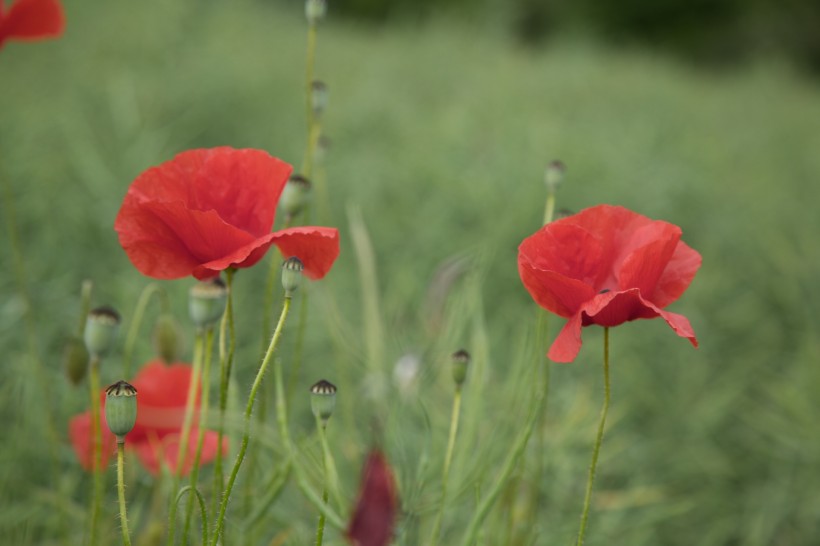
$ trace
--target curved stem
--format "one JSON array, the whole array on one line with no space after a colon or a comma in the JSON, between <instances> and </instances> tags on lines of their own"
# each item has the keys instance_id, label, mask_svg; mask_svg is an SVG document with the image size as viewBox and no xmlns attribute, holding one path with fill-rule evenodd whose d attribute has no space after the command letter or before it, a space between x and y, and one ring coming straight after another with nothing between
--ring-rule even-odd
<instances>
[{"instance_id":1,"label":"curved stem","mask_svg":"<svg viewBox=\"0 0 820 546\"><path fill-rule=\"evenodd\" d=\"M118 438L117 445L117 481L118 495L122 534L123 538L123 542L125 546L131 546L130 536L128 526L124 488L124 438L121 443Z\"/></svg>"},{"instance_id":2,"label":"curved stem","mask_svg":"<svg viewBox=\"0 0 820 546\"><path fill-rule=\"evenodd\" d=\"M197 484L202 450L209 406L210 378L210 369L214 335L213 330L209 329L206 334L206 345L204 359L204 367L202 375L202 397L198 427L198 434L194 461L190 477L190 485L192 489L196 489ZM183 540L183 545L187 545L187 539L190 528L194 497L190 495L186 507L185 522L182 540ZM179 456L187 458L187 452Z\"/></svg>"},{"instance_id":3,"label":"curved stem","mask_svg":"<svg viewBox=\"0 0 820 546\"><path fill-rule=\"evenodd\" d=\"M192 424L195 404L197 396L197 388L200 383L200 377L202 365L204 340L202 331L197 331L194 347L193 369L188 391L177 457L176 466L172 469L173 477L171 492L176 491L179 487L183 468L188 451L188 446ZM172 523L169 527L167 545L173 546L176 524L177 503L173 502L170 508L169 518Z\"/></svg>"},{"instance_id":4,"label":"curved stem","mask_svg":"<svg viewBox=\"0 0 820 546\"><path fill-rule=\"evenodd\" d=\"M603 365L605 394L595 443L593 449L591 464L590 464L583 509L577 542L577 546L581 546L584 542L584 538L595 476L599 453L602 442L604 430L610 399L609 355L609 327L604 327L604 350Z\"/></svg>"},{"instance_id":5,"label":"curved stem","mask_svg":"<svg viewBox=\"0 0 820 546\"><path fill-rule=\"evenodd\" d=\"M222 450L224 431L224 424L227 405L228 391L235 347L235 335L233 309L233 282L234 270L229 268L226 272L226 283L228 295L226 310L220 323L219 347L220 365L220 382L218 427L217 454L214 465L214 482L212 515L216 516L217 503L222 494L224 485L223 480L223 466L224 454Z\"/></svg>"},{"instance_id":6,"label":"curved stem","mask_svg":"<svg viewBox=\"0 0 820 546\"><path fill-rule=\"evenodd\" d=\"M122 359L123 365L123 377L131 377L131 368L134 348L147 305L152 295L156 293L163 294L163 290L157 283L151 283L142 290L133 314L131 323L125 340Z\"/></svg>"},{"instance_id":7,"label":"curved stem","mask_svg":"<svg viewBox=\"0 0 820 546\"><path fill-rule=\"evenodd\" d=\"M429 545L434 546L437 542L441 527L446 500L449 471L452 459L459 422L461 399L461 387L457 386L454 397L448 442L442 475L442 489L440 505L433 529Z\"/></svg>"},{"instance_id":8,"label":"curved stem","mask_svg":"<svg viewBox=\"0 0 820 546\"><path fill-rule=\"evenodd\" d=\"M100 402L99 357L92 356L89 365L89 391L91 406L92 432L92 458L93 490L91 508L90 537L89 545L93 546L97 544L98 538L98 526L99 516L103 494L102 453L102 442L100 417L101 413Z\"/></svg>"},{"instance_id":9,"label":"curved stem","mask_svg":"<svg viewBox=\"0 0 820 546\"><path fill-rule=\"evenodd\" d=\"M281 337L282 331L291 306L291 298L286 294L280 318L258 371L251 389L244 416L244 428L242 442L220 505L219 513L212 542L213 546L217 545L223 529L227 506L239 469L243 461L248 445L250 433L250 424L252 411L257 392L261 383L263 376Z\"/></svg>"},{"instance_id":10,"label":"curved stem","mask_svg":"<svg viewBox=\"0 0 820 546\"><path fill-rule=\"evenodd\" d=\"M192 493L195 495L199 505L202 527L201 531L202 535L202 544L208 544L208 521L204 498L199 490L190 486L186 486L180 489L173 502L173 505L177 505L182 497L186 493ZM174 527L176 522L169 517L169 529Z\"/></svg>"}]
</instances>

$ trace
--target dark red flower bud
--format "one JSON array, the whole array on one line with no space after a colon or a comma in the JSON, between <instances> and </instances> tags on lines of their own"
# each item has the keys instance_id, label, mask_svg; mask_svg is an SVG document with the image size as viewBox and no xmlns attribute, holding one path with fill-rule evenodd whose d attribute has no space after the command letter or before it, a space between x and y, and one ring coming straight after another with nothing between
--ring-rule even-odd
<instances>
[{"instance_id":1,"label":"dark red flower bud","mask_svg":"<svg viewBox=\"0 0 820 546\"><path fill-rule=\"evenodd\" d=\"M360 491L358 501L347 531L347 536L353 546L386 546L391 542L398 504L397 492L393 473L383 453L376 449L369 453L363 472Z\"/></svg>"}]
</instances>

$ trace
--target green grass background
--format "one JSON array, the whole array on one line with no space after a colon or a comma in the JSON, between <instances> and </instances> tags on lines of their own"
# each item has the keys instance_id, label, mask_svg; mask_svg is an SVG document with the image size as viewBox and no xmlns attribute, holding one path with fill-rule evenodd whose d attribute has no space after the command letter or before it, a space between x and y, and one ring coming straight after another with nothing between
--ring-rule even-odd
<instances>
[{"instance_id":1,"label":"green grass background","mask_svg":"<svg viewBox=\"0 0 820 546\"><path fill-rule=\"evenodd\" d=\"M545 195L541 174L548 161L560 157L569 167L557 204L575 210L599 203L615 203L682 226L685 241L703 254L703 266L688 293L670 309L689 316L702 346L695 351L658 320L631 323L612 330L613 403L599 469L587 545L808 546L820 542L820 284L820 190L820 97L816 81L803 80L775 58L719 73L681 66L646 51L608 51L587 40L565 37L540 50L520 49L494 29L446 21L375 28L331 21L320 28L317 73L331 88L325 127L333 142L326 164L332 206L328 222L342 231L342 253L329 278L311 287L306 366L296 380L292 427L315 461L306 391L321 376L339 385L339 413L329 428L347 499L353 503L360 464L374 434L371 423L378 415L388 454L396 467L404 503L396 544L424 544L435 507L450 410L449 352L464 346L476 356L466 392L463 426L455 457L442 543L455 543L524 422L538 364L530 349L535 307L516 276L517 245L540 225ZM79 468L67 440L67 420L86 408L86 389L69 387L61 372L61 347L77 321L81 280L95 281L94 303L116 305L128 317L146 280L130 266L111 227L127 186L138 173L186 149L222 145L263 148L298 166L304 146L304 25L298 5L150 0L139 3L67 3L68 31L60 41L7 45L0 53L0 173L4 189L0 316L0 532L4 544L80 544L90 481ZM573 543L602 392L600 373L601 330L589 328L577 362L553 367L547 418L483 528L481 545ZM254 462L233 504L228 530L235 543L267 544L286 531L289 545L311 543L315 514L293 487L251 531L241 525L253 501L262 495L280 455L271 418L259 427ZM241 405L258 361L260 301L266 265L237 275L238 326L241 332L234 398ZM145 543L161 521L164 491L133 463L130 478L132 527ZM36 325L36 343L41 365L31 357L8 220L14 213ZM362 265L351 240L359 213L371 240L377 283L358 283ZM394 362L404 354L419 354L422 373L413 391L401 395L390 382ZM439 265L460 257L467 266L444 299L427 296ZM188 281L163 282L183 323ZM118 541L111 479L106 538ZM116 357L103 372L103 383L121 379ZM137 361L152 356L147 325ZM364 299L377 300L376 313L364 312ZM534 494L540 501L535 514L527 508ZM325 544L344 542L334 530Z\"/></svg>"}]
</instances>

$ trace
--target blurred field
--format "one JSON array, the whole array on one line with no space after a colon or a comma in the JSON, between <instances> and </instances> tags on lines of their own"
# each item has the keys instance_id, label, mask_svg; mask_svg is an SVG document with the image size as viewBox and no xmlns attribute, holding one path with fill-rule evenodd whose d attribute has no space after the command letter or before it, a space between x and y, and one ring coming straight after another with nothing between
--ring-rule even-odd
<instances>
[{"instance_id":1,"label":"blurred field","mask_svg":"<svg viewBox=\"0 0 820 546\"><path fill-rule=\"evenodd\" d=\"M613 407L602 454L587 545L809 546L820 542L820 287L820 217L815 203L820 195L820 93L816 82L802 80L774 58L726 73L698 72L643 52L619 52L568 39L542 50L520 50L495 32L441 21L423 26L360 27L331 21L320 28L317 75L331 88L326 130L333 143L327 162L331 223L342 229L343 253L328 279L311 287L308 355L292 404L297 438L311 437L305 388L322 376L340 386L340 416L329 431L351 503L374 414L383 412L387 450L398 471L405 511L396 544L423 545L435 503L451 406L447 356L462 345L477 356L464 403L464 425L456 451L442 543L455 543L525 419L536 365L528 348L536 309L518 280L515 260L519 241L537 229L544 212L543 167L557 157L569 166L557 205L574 210L609 202L683 226L685 241L703 254L703 266L688 293L670 309L689 316L702 345L695 351L658 320L632 323L613 329ZM95 281L95 304L111 303L128 317L146 280L131 267L111 227L127 186L138 173L188 148L222 145L263 148L298 166L304 145L304 26L299 9L244 0L230 3L150 0L140 3L69 3L67 35L58 42L7 45L0 53L0 173L3 188L3 247L0 280L0 416L0 534L3 544L79 544L90 479L83 474L67 441L66 421L86 407L86 389L70 389L59 368L62 344L75 325L82 279ZM520 487L509 487L485 524L481 544L570 544L574 539L601 397L600 330L586 329L582 354L573 365L554 366L543 450L535 438L519 470ZM238 327L242 333L235 398L243 401L259 354L259 302L264 266L237 276ZM310 544L315 515L292 487L247 539L263 545L287 528L291 544ZM42 369L30 357L6 220L14 210L28 287L33 302ZM360 213L372 242L379 285L361 287L351 228ZM239 484L258 497L276 461L275 426L262 427L254 482ZM414 392L401 396L388 384L395 360L408 353L419 355L423 371ZM131 483L133 530L144 532L151 517L152 481L136 470ZM456 257L468 265L445 299L426 299L437 266ZM183 321L188 280L164 283ZM48 411L58 436L56 470L49 451ZM244 510L237 500L229 531L239 537ZM362 313L364 294L378 298L378 316ZM526 512L526 501L537 492L542 506L536 518ZM118 539L111 486L110 537ZM103 371L103 384L121 378L114 366ZM531 480L537 460L545 463L541 482ZM139 346L138 361L152 356L148 340ZM38 387L40 371L52 386L47 394ZM341 536L331 532L325 544L342 544Z\"/></svg>"}]
</instances>

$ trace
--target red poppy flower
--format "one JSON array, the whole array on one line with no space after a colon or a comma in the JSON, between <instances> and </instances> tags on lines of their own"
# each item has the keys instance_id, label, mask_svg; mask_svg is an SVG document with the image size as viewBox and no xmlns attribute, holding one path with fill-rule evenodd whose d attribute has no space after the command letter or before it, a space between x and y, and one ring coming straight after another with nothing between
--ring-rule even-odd
<instances>
[{"instance_id":1,"label":"red poppy flower","mask_svg":"<svg viewBox=\"0 0 820 546\"><path fill-rule=\"evenodd\" d=\"M387 546L393 538L393 529L398 503L395 482L392 471L383 453L378 450L374 450L369 454L364 468L358 501L346 534L354 546Z\"/></svg>"},{"instance_id":2,"label":"red poppy flower","mask_svg":"<svg viewBox=\"0 0 820 546\"><path fill-rule=\"evenodd\" d=\"M201 280L217 276L223 269L250 267L259 261L272 244L279 247L285 258L296 256L303 262L305 276L318 280L328 272L339 253L339 237L336 228L314 227L298 227L271 233L278 201L293 167L261 150L220 148L187 150L168 162L147 170L137 177L129 188L115 222L120 242L134 266L145 275L160 279L174 279L192 275Z\"/></svg>"},{"instance_id":3,"label":"red poppy flower","mask_svg":"<svg viewBox=\"0 0 820 546\"><path fill-rule=\"evenodd\" d=\"M6 40L14 39L28 41L51 38L60 36L64 29L64 15L61 5L58 0L20 0L11 5L8 11L4 13L4 1L0 0L0 49Z\"/></svg>"},{"instance_id":4,"label":"red poppy flower","mask_svg":"<svg viewBox=\"0 0 820 546\"><path fill-rule=\"evenodd\" d=\"M154 475L159 474L163 462L173 471L179 458L179 441L184 418L186 400L193 370L189 365L180 363L168 366L158 360L145 365L131 383L137 390L137 419L134 428L126 436L126 446L135 450L143 465ZM86 412L73 418L70 423L70 435L73 447L83 467L88 471L92 468L93 442L91 432L91 412ZM115 449L115 437L109 430L105 421L103 396L103 410L101 414L101 427L103 439L103 466L107 463ZM218 447L217 432L205 431L201 463L211 462L216 456ZM195 425L191 430L189 443L182 469L183 474L187 474L191 469L195 455L198 430ZM223 454L227 449L227 439L223 439ZM199 389L195 406L199 408Z\"/></svg>"},{"instance_id":5,"label":"red poppy flower","mask_svg":"<svg viewBox=\"0 0 820 546\"><path fill-rule=\"evenodd\" d=\"M541 306L558 315L569 319L550 348L548 357L557 362L571 362L581 348L581 327L593 324L610 327L635 319L662 317L679 336L687 338L697 348L695 333L686 317L662 309L679 298L690 284L701 264L701 255L680 240L682 229L670 223L652 220L622 207L599 205L547 225L523 241L519 248L518 267L523 283L535 301Z\"/></svg>"}]
</instances>

